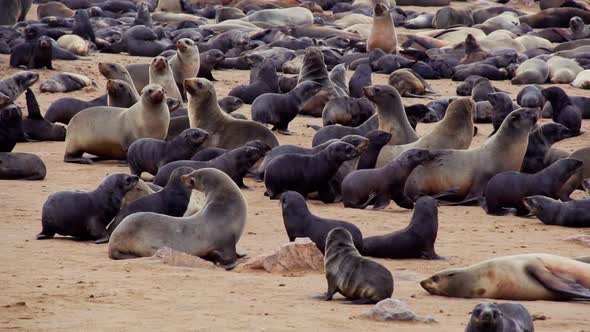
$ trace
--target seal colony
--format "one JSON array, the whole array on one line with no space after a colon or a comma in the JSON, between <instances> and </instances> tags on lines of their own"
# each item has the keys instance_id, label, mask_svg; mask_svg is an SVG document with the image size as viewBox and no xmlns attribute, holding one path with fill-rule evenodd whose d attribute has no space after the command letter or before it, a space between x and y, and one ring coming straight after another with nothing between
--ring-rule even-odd
<instances>
[{"instance_id":1,"label":"seal colony","mask_svg":"<svg viewBox=\"0 0 590 332\"><path fill-rule=\"evenodd\" d=\"M285 239L309 238L323 255L328 301L338 293L355 304L375 303L391 298L399 272L414 264L403 259L439 260L436 273L419 284L402 275L395 294L405 294L410 284L424 289L417 300L444 301L427 294L453 297L561 301L590 299L589 263L561 256L553 249L510 256L495 253L509 247L485 248L494 255L457 265L457 255L444 243L465 241L465 229L448 233L448 213L461 205L478 203L486 212L508 220L523 216L524 229L545 223L547 234L559 227L590 227L589 199L578 199L590 186L590 151L586 143L590 98L584 96L590 68L590 16L583 2L540 1L542 10L491 4L456 6L446 1L419 0L412 3L388 1L273 0L173 1L137 4L129 0L85 1L71 0L35 5L36 19L25 21L31 0L11 0L0 18L0 53L10 54L11 72L0 79L0 180L44 180L59 172L50 152L39 151L48 164L35 154L19 152L25 143L36 141L63 141L63 162L91 165L63 165L70 171L103 169L112 160L130 169L93 180L93 191L59 191L49 196L42 207L40 240L62 236L108 244L108 258L117 259L149 257L165 247L210 261L228 271L250 259L237 248L257 251L250 239L268 234L246 231L262 214L279 215L266 209L263 195L280 200ZM482 304L473 308L466 330L533 330L528 310L520 304ZM121 56L98 63L98 71L108 81L85 76L70 68L93 60L97 53L123 53L145 57L136 63L118 60ZM585 142L573 152L550 146L561 140ZM89 100L75 99L81 89L105 94ZM229 68L250 78L235 80L219 72ZM442 95L446 84L456 84L457 95ZM428 103L412 104L410 97L433 99ZM391 227L390 218L404 220L404 226ZM46 93L71 93L59 99ZM36 69L45 80L37 84L40 74L21 70ZM452 263L437 255L439 248ZM260 185L247 179L255 176Z\"/></svg>"}]
</instances>

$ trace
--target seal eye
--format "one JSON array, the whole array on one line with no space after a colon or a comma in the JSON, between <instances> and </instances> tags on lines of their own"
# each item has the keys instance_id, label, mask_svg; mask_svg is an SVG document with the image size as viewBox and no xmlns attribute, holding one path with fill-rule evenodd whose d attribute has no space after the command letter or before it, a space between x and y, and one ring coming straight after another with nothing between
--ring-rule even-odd
<instances>
[{"instance_id":1,"label":"seal eye","mask_svg":"<svg viewBox=\"0 0 590 332\"><path fill-rule=\"evenodd\" d=\"M451 277L455 276L455 273L452 273L447 276L449 277Z\"/></svg>"},{"instance_id":2,"label":"seal eye","mask_svg":"<svg viewBox=\"0 0 590 332\"><path fill-rule=\"evenodd\" d=\"M477 309L473 311L473 315L476 316L480 316L481 314L481 310Z\"/></svg>"},{"instance_id":3,"label":"seal eye","mask_svg":"<svg viewBox=\"0 0 590 332\"><path fill-rule=\"evenodd\" d=\"M434 276L431 278L433 282L438 282L439 281L439 277L438 276Z\"/></svg>"}]
</instances>

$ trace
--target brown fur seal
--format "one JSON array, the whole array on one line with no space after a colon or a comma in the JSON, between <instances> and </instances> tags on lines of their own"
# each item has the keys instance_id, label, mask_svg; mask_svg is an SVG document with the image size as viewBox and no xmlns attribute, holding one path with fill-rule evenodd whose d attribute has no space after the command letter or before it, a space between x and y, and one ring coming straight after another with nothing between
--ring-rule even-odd
<instances>
[{"instance_id":1,"label":"brown fur seal","mask_svg":"<svg viewBox=\"0 0 590 332\"><path fill-rule=\"evenodd\" d=\"M523 199L523 202L533 215L537 217L542 223L549 225L554 225L568 227L590 227L590 217L588 214L590 207L590 199L574 200L563 202L544 196L539 195L537 196L527 197Z\"/></svg>"},{"instance_id":2,"label":"brown fur seal","mask_svg":"<svg viewBox=\"0 0 590 332\"><path fill-rule=\"evenodd\" d=\"M125 218L112 234L109 243L109 257L113 259L121 259L152 256L157 250L163 247L168 247L218 263L229 269L235 267L237 260L236 244L242 235L247 216L247 203L239 188L227 175L218 170L208 168L195 171L191 174L182 176L181 180L186 187L205 193L204 207L197 214L187 217L172 217L148 212L136 213Z\"/></svg>"},{"instance_id":3,"label":"brown fur seal","mask_svg":"<svg viewBox=\"0 0 590 332\"><path fill-rule=\"evenodd\" d=\"M324 127L330 125L339 124L344 126L355 127L361 125L375 114L375 108L372 102L371 102L366 98L353 98L346 96L338 96L328 101L324 107L322 114L322 120Z\"/></svg>"},{"instance_id":4,"label":"brown fur seal","mask_svg":"<svg viewBox=\"0 0 590 332\"><path fill-rule=\"evenodd\" d=\"M113 63L109 63L99 62L98 67L101 74L107 79L117 79L126 82L129 86L134 87L133 91L136 95L136 99L139 100L139 93L129 72L125 67L119 64Z\"/></svg>"},{"instance_id":5,"label":"brown fur seal","mask_svg":"<svg viewBox=\"0 0 590 332\"><path fill-rule=\"evenodd\" d=\"M559 87L555 86L543 89L542 93L548 102L550 102L553 110L552 118L554 122L562 124L572 131L572 135L579 135L582 122L582 118L581 111L578 106L573 103L565 91Z\"/></svg>"},{"instance_id":6,"label":"brown fur seal","mask_svg":"<svg viewBox=\"0 0 590 332\"><path fill-rule=\"evenodd\" d=\"M65 5L60 2L51 1L45 4L42 4L37 7L37 17L40 19L44 17L51 16L66 18L73 17L76 12L72 10Z\"/></svg>"},{"instance_id":7,"label":"brown fur seal","mask_svg":"<svg viewBox=\"0 0 590 332\"><path fill-rule=\"evenodd\" d=\"M506 208L515 208L517 215L528 215L529 211L523 203L523 198L536 195L543 195L552 198L558 198L562 187L569 178L583 166L582 162L578 160L570 158L565 158L557 161L548 167L534 174L529 174L517 172L506 172L500 173L491 178L486 187L485 192L485 207L488 214L500 215L504 213Z\"/></svg>"},{"instance_id":8,"label":"brown fur seal","mask_svg":"<svg viewBox=\"0 0 590 332\"><path fill-rule=\"evenodd\" d=\"M473 114L475 111L475 104L470 98L458 98L449 105L442 120L435 124L435 126L423 136L413 142L402 145L391 145L383 147L377 160L376 166L381 167L393 160L402 152L412 148L429 149L454 149L459 150L468 149L472 141L474 134Z\"/></svg>"},{"instance_id":9,"label":"brown fur seal","mask_svg":"<svg viewBox=\"0 0 590 332\"><path fill-rule=\"evenodd\" d=\"M22 127L27 138L31 140L44 141L64 141L66 134L66 128L63 126L51 123L43 118L40 108L35 95L30 88L25 92L28 115L22 122Z\"/></svg>"},{"instance_id":10,"label":"brown fur seal","mask_svg":"<svg viewBox=\"0 0 590 332\"><path fill-rule=\"evenodd\" d=\"M68 125L66 139L66 149L64 157L64 162L91 163L90 159L82 157L85 152L104 158L125 159L128 147L136 140L144 137L160 139L164 139L167 133L170 117L165 94L161 86L155 85L148 85L143 89L140 101L127 109L102 107L94 107L83 111L74 116Z\"/></svg>"},{"instance_id":11,"label":"brown fur seal","mask_svg":"<svg viewBox=\"0 0 590 332\"><path fill-rule=\"evenodd\" d=\"M432 23L435 29L444 29L455 26L472 26L474 22L471 10L448 7L443 7L436 12Z\"/></svg>"},{"instance_id":12,"label":"brown fur seal","mask_svg":"<svg viewBox=\"0 0 590 332\"><path fill-rule=\"evenodd\" d=\"M428 93L434 93L432 88L427 81L418 74L411 69L403 68L405 69L399 69L390 74L388 80L388 84L396 88L401 96L405 97L409 97L420 98L424 95Z\"/></svg>"},{"instance_id":13,"label":"brown fur seal","mask_svg":"<svg viewBox=\"0 0 590 332\"><path fill-rule=\"evenodd\" d=\"M528 173L536 173L548 167L552 162L552 150L551 145L566 138L572 137L571 131L566 127L557 123L546 123L534 130L529 135L529 140L524 160L521 168L521 172Z\"/></svg>"},{"instance_id":14,"label":"brown fur seal","mask_svg":"<svg viewBox=\"0 0 590 332\"><path fill-rule=\"evenodd\" d=\"M470 298L484 298L533 301L538 300L554 300L590 299L590 265L573 259L554 255L535 253L500 257L488 260L463 268L453 268L442 271L421 282L422 287L431 294L451 297Z\"/></svg>"},{"instance_id":15,"label":"brown fur seal","mask_svg":"<svg viewBox=\"0 0 590 332\"><path fill-rule=\"evenodd\" d=\"M385 131L391 133L392 135L389 145L407 144L417 140L418 138L417 134L411 126L409 122L402 103L401 96L395 88L389 85L374 85L372 86L363 88L366 97L377 105L378 120L379 126L379 130Z\"/></svg>"},{"instance_id":16,"label":"brown fur seal","mask_svg":"<svg viewBox=\"0 0 590 332\"><path fill-rule=\"evenodd\" d=\"M325 273L328 284L328 289L324 300L331 300L334 294L339 293L356 304L376 303L392 296L394 288L394 284L393 277L390 271L380 264L363 257L355 247L350 232L343 228L335 228L329 232L326 241L325 255L324 259Z\"/></svg>"},{"instance_id":17,"label":"brown fur seal","mask_svg":"<svg viewBox=\"0 0 590 332\"><path fill-rule=\"evenodd\" d=\"M388 7L381 3L377 3L374 7L373 23L370 34L367 41L367 53L375 49L380 49L389 54L397 54L398 52L397 37L393 19Z\"/></svg>"},{"instance_id":18,"label":"brown fur seal","mask_svg":"<svg viewBox=\"0 0 590 332\"><path fill-rule=\"evenodd\" d=\"M424 196L416 201L412 218L409 225L405 228L385 235L368 237L363 240L363 247L362 254L369 257L399 259L404 258L441 259L435 252L435 243L438 231L438 210L436 200L428 196Z\"/></svg>"},{"instance_id":19,"label":"brown fur seal","mask_svg":"<svg viewBox=\"0 0 590 332\"><path fill-rule=\"evenodd\" d=\"M523 305L516 303L480 303L472 310L471 317L464 332L530 332L534 331L533 319L528 311Z\"/></svg>"},{"instance_id":20,"label":"brown fur seal","mask_svg":"<svg viewBox=\"0 0 590 332\"><path fill-rule=\"evenodd\" d=\"M413 201L406 196L403 191L404 185L408 177L414 169L416 167L426 161L432 160L433 156L428 150L420 149L411 149L404 152L385 166L377 169L366 169L354 171L347 175L342 182L342 190L343 202L345 207L365 209L368 205L373 205L373 209L385 209L390 203L392 198L398 206L407 209L412 209L414 205Z\"/></svg>"},{"instance_id":21,"label":"brown fur seal","mask_svg":"<svg viewBox=\"0 0 590 332\"><path fill-rule=\"evenodd\" d=\"M121 173L115 173L106 177L98 187L93 192L71 191L63 191L52 194L43 205L42 214L42 231L36 236L38 240L53 238L55 234L66 235L83 240L96 240L107 236L106 225L118 214L124 195L136 186L138 180L137 176Z\"/></svg>"},{"instance_id":22,"label":"brown fur seal","mask_svg":"<svg viewBox=\"0 0 590 332\"><path fill-rule=\"evenodd\" d=\"M47 171L46 167L42 159L35 154L10 152L0 152L0 179L7 180L42 180L45 178Z\"/></svg>"},{"instance_id":23,"label":"brown fur seal","mask_svg":"<svg viewBox=\"0 0 590 332\"><path fill-rule=\"evenodd\" d=\"M2 102L6 105L13 102L24 92L31 86L39 80L39 74L33 72L27 71L20 71L7 78L1 79L0 82L0 93L9 98L9 99Z\"/></svg>"},{"instance_id":24,"label":"brown fur seal","mask_svg":"<svg viewBox=\"0 0 590 332\"><path fill-rule=\"evenodd\" d=\"M228 149L236 148L254 140L260 140L272 147L278 146L279 142L269 129L262 125L253 121L235 119L221 110L218 104L216 92L212 83L206 79L202 78L185 79L184 87L189 95L189 103L188 107L190 127L203 129L209 133L209 140L203 145L210 147L218 147Z\"/></svg>"},{"instance_id":25,"label":"brown fur seal","mask_svg":"<svg viewBox=\"0 0 590 332\"><path fill-rule=\"evenodd\" d=\"M293 191L289 191L282 194L280 200L284 225L288 236L291 242L298 238L308 238L312 240L323 254L325 250L325 245L327 234L333 229L340 227L346 229L351 233L355 247L360 251L363 247L363 239L361 231L354 224L344 221L322 218L312 214L308 207L304 198L298 193Z\"/></svg>"},{"instance_id":26,"label":"brown fur seal","mask_svg":"<svg viewBox=\"0 0 590 332\"><path fill-rule=\"evenodd\" d=\"M465 55L460 61L461 64L468 64L481 61L491 56L487 51L482 50L482 49L475 38L472 34L468 34L465 40Z\"/></svg>"},{"instance_id":27,"label":"brown fur seal","mask_svg":"<svg viewBox=\"0 0 590 332\"><path fill-rule=\"evenodd\" d=\"M138 101L137 97L138 97L137 93L134 87L130 85L126 82L118 79L114 79L112 80L108 80L106 85L107 95L107 106L114 107L129 108Z\"/></svg>"},{"instance_id":28,"label":"brown fur seal","mask_svg":"<svg viewBox=\"0 0 590 332\"><path fill-rule=\"evenodd\" d=\"M149 66L149 84L155 84L160 85L165 91L167 96L173 98L178 99L182 101L182 97L179 90L174 78L172 70L167 59L160 56L156 56L151 62Z\"/></svg>"},{"instance_id":29,"label":"brown fur seal","mask_svg":"<svg viewBox=\"0 0 590 332\"><path fill-rule=\"evenodd\" d=\"M415 198L421 195L435 195L450 190L455 192L451 195L460 200L481 197L487 182L494 175L501 172L519 170L522 164L528 143L528 134L537 121L538 109L520 109L513 112L507 117L496 135L492 136L480 147L468 150L437 150L442 153L435 159L416 168L407 180L405 190L408 197Z\"/></svg>"},{"instance_id":30,"label":"brown fur seal","mask_svg":"<svg viewBox=\"0 0 590 332\"><path fill-rule=\"evenodd\" d=\"M303 115L308 115L320 117L323 109L328 100L338 95L337 93L331 80L330 80L328 71L324 61L324 56L321 50L316 47L310 47L305 50L303 61L303 65L300 71L297 84L306 81L313 81L321 84L323 89L314 96L310 98L304 105L300 113Z\"/></svg>"},{"instance_id":31,"label":"brown fur seal","mask_svg":"<svg viewBox=\"0 0 590 332\"><path fill-rule=\"evenodd\" d=\"M39 89L42 92L48 92L52 93L63 92L69 92L79 90L85 87L96 86L96 83L89 78L83 75L66 72L62 72L64 73L59 73L53 76L49 79L41 82Z\"/></svg>"},{"instance_id":32,"label":"brown fur seal","mask_svg":"<svg viewBox=\"0 0 590 332\"><path fill-rule=\"evenodd\" d=\"M186 38L181 38L176 43L177 50L175 55L168 61L173 74L174 79L182 94L184 97L185 93L183 89L183 82L187 79L196 77L200 71L201 61L198 47L193 40Z\"/></svg>"},{"instance_id":33,"label":"brown fur seal","mask_svg":"<svg viewBox=\"0 0 590 332\"><path fill-rule=\"evenodd\" d=\"M520 23L528 24L531 28L545 28L558 27L567 28L569 25L570 19L577 16L584 20L585 23L590 23L590 12L577 8L549 8L536 13L519 17Z\"/></svg>"}]
</instances>

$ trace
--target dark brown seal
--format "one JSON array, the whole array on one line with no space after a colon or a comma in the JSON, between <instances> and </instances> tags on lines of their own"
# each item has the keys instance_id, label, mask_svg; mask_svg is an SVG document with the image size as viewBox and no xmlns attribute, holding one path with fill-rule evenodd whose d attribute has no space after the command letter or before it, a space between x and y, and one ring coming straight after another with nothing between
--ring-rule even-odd
<instances>
[{"instance_id":1,"label":"dark brown seal","mask_svg":"<svg viewBox=\"0 0 590 332\"><path fill-rule=\"evenodd\" d=\"M534 327L533 320L527 309L523 305L516 303L480 303L472 310L471 317L466 328L465 332L485 332L534 331Z\"/></svg>"}]
</instances>

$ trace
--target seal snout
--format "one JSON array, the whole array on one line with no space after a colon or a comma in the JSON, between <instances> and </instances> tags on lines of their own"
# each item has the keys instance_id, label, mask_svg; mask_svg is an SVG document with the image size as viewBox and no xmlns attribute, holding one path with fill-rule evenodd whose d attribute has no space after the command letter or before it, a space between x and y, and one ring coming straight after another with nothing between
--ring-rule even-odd
<instances>
[{"instance_id":1,"label":"seal snout","mask_svg":"<svg viewBox=\"0 0 590 332\"><path fill-rule=\"evenodd\" d=\"M381 16L388 11L388 7L381 3L377 3L374 8L374 12L376 16Z\"/></svg>"},{"instance_id":2,"label":"seal snout","mask_svg":"<svg viewBox=\"0 0 590 332\"><path fill-rule=\"evenodd\" d=\"M191 79L186 79L183 84L183 85L185 89L190 95L194 95L200 90L204 88L204 84L199 79L193 78Z\"/></svg>"}]
</instances>

